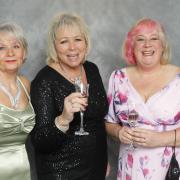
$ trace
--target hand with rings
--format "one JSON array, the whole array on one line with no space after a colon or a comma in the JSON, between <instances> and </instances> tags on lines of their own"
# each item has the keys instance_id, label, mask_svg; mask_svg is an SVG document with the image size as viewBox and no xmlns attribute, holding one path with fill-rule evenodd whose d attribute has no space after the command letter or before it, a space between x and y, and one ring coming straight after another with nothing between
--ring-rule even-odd
<instances>
[{"instance_id":1,"label":"hand with rings","mask_svg":"<svg viewBox=\"0 0 180 180\"><path fill-rule=\"evenodd\" d=\"M64 99L64 108L62 113L63 117L71 122L73 120L74 114L75 112L79 112L81 110L85 111L87 104L88 106L87 102L87 98L83 97L80 92L74 92L76 93L72 93Z\"/></svg>"},{"instance_id":2,"label":"hand with rings","mask_svg":"<svg viewBox=\"0 0 180 180\"><path fill-rule=\"evenodd\" d=\"M145 147L157 147L161 146L161 144L163 141L163 133L161 132L156 131L152 130L145 129L139 128L134 128L133 131L133 141L135 145Z\"/></svg>"}]
</instances>

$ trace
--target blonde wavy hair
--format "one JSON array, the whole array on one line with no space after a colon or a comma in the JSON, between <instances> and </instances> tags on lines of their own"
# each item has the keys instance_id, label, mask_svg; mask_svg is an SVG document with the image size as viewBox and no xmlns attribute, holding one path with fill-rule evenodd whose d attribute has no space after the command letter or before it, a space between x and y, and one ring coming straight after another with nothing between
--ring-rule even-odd
<instances>
[{"instance_id":1,"label":"blonde wavy hair","mask_svg":"<svg viewBox=\"0 0 180 180\"><path fill-rule=\"evenodd\" d=\"M50 24L48 35L48 41L47 58L47 63L49 64L54 62L58 62L58 56L56 51L55 44L57 30L59 30L67 28L78 28L84 37L87 48L86 49L86 55L89 53L90 49L90 41L89 32L87 26L84 21L81 17L75 14L67 13L60 13L62 14L58 14L53 18L51 23ZM85 62L85 59L84 60Z\"/></svg>"}]
</instances>

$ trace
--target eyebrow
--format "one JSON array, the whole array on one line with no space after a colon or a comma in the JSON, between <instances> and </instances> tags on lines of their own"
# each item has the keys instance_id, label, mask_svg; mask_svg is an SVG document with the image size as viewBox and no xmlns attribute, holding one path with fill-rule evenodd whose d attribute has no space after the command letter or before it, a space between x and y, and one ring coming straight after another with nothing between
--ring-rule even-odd
<instances>
[{"instance_id":1,"label":"eyebrow","mask_svg":"<svg viewBox=\"0 0 180 180\"><path fill-rule=\"evenodd\" d=\"M60 39L56 38L55 40L67 39L72 38L84 38L83 35L76 35L78 36L73 36L69 37L65 36L66 37L61 37Z\"/></svg>"},{"instance_id":2,"label":"eyebrow","mask_svg":"<svg viewBox=\"0 0 180 180\"><path fill-rule=\"evenodd\" d=\"M12 44L21 44L21 42L17 40L13 41L7 41L10 42ZM0 39L0 44L6 45L6 43L1 41Z\"/></svg>"},{"instance_id":3,"label":"eyebrow","mask_svg":"<svg viewBox=\"0 0 180 180\"><path fill-rule=\"evenodd\" d=\"M157 33L156 34L152 34L149 36L159 36L159 34ZM137 36L136 34L136 37L141 36L146 37L142 34L138 34Z\"/></svg>"}]
</instances>

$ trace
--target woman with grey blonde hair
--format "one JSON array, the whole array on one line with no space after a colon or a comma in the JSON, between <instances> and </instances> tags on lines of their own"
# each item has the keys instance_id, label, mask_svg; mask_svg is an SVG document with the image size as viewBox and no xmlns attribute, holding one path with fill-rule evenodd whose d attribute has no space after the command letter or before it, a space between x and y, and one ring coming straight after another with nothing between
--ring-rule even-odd
<instances>
[{"instance_id":1,"label":"woman with grey blonde hair","mask_svg":"<svg viewBox=\"0 0 180 180\"><path fill-rule=\"evenodd\" d=\"M40 71L32 82L31 89L31 96L36 115L36 125L32 132L32 141L36 151L38 180L105 180L107 161L107 150L105 126L104 121L104 117L107 112L108 106L106 95L98 68L95 64L86 60L90 47L90 41L87 27L82 18L76 15L67 13L63 13L54 17L50 25L48 36L48 42L47 65ZM89 94L87 95L75 91L76 84L84 85L89 85ZM83 122L84 130L79 132L80 126ZM85 118L82 123L82 116Z\"/></svg>"},{"instance_id":2,"label":"woman with grey blonde hair","mask_svg":"<svg viewBox=\"0 0 180 180\"><path fill-rule=\"evenodd\" d=\"M35 116L33 108L31 104L29 95L30 87L30 83L27 78L23 76L18 73L24 62L26 58L27 52L27 42L22 31L21 27L14 23L1 23L0 26L0 180L30 180L30 170L29 163L25 147L25 143L28 135L32 129L34 125L34 118Z\"/></svg>"}]
</instances>

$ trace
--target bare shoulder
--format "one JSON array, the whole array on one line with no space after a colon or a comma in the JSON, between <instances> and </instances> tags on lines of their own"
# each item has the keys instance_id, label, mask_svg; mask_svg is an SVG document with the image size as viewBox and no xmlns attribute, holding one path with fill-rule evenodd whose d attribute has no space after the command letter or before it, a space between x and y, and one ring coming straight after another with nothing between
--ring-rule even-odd
<instances>
[{"instance_id":1,"label":"bare shoulder","mask_svg":"<svg viewBox=\"0 0 180 180\"><path fill-rule=\"evenodd\" d=\"M180 67L177 67L177 72L180 73Z\"/></svg>"},{"instance_id":2,"label":"bare shoulder","mask_svg":"<svg viewBox=\"0 0 180 180\"><path fill-rule=\"evenodd\" d=\"M134 74L136 69L135 66L128 66L127 68L126 66L126 71L127 75L131 77L132 75L133 77L133 73Z\"/></svg>"},{"instance_id":3,"label":"bare shoulder","mask_svg":"<svg viewBox=\"0 0 180 180\"><path fill-rule=\"evenodd\" d=\"M24 85L28 91L29 93L30 91L30 82L26 77L21 75L20 77L19 75L19 77Z\"/></svg>"},{"instance_id":4,"label":"bare shoulder","mask_svg":"<svg viewBox=\"0 0 180 180\"><path fill-rule=\"evenodd\" d=\"M180 73L180 67L175 65L169 64L166 66L168 72L171 72L172 74L176 74Z\"/></svg>"}]
</instances>

